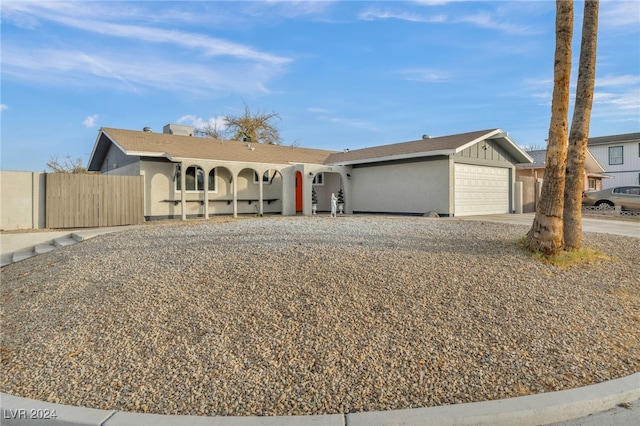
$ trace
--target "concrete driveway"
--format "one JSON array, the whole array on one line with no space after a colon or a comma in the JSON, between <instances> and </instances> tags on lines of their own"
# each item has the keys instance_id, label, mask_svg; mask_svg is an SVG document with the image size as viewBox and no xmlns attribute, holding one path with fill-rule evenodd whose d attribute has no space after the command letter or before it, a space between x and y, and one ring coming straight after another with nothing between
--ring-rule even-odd
<instances>
[{"instance_id":1,"label":"concrete driveway","mask_svg":"<svg viewBox=\"0 0 640 426\"><path fill-rule=\"evenodd\" d=\"M582 222L583 224L583 232L591 232L612 234L640 238L640 221L607 219L602 219L583 216ZM483 221L514 224L525 225L531 226L535 217L535 213L527 213L523 214L506 214L460 217L452 218L455 219L470 221Z\"/></svg>"}]
</instances>

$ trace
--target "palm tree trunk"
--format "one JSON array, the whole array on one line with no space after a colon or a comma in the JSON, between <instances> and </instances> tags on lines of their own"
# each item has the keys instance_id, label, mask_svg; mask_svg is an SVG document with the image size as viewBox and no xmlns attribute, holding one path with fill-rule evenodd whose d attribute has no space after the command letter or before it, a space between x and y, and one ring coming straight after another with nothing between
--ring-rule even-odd
<instances>
[{"instance_id":1,"label":"palm tree trunk","mask_svg":"<svg viewBox=\"0 0 640 426\"><path fill-rule=\"evenodd\" d=\"M556 0L556 44L554 66L554 85L552 103L552 108L546 159L546 164L540 200L537 206L536 213L532 226L527 235L526 246L532 251L539 251L545 254L554 254L560 252L564 248L563 227L563 217L566 151L568 128L568 118L569 96L571 65L571 47L573 27L573 0Z\"/></svg>"},{"instance_id":2,"label":"palm tree trunk","mask_svg":"<svg viewBox=\"0 0 640 426\"><path fill-rule=\"evenodd\" d=\"M568 147L564 201L564 228L565 250L576 250L581 248L583 239L582 230L581 199L584 182L584 170L595 81L596 53L598 22L598 7L599 0L585 0L579 68L574 113L572 121Z\"/></svg>"}]
</instances>

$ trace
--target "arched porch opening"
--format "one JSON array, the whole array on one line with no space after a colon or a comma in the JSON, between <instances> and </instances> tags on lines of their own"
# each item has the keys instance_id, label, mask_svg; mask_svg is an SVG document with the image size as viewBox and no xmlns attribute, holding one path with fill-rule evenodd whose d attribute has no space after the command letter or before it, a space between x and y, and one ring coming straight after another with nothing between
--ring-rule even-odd
<instances>
[{"instance_id":1,"label":"arched porch opening","mask_svg":"<svg viewBox=\"0 0 640 426\"><path fill-rule=\"evenodd\" d=\"M198 164L181 163L177 165L176 174L176 192L180 192L181 208L181 215L183 220L195 217L204 217L206 209L205 178L206 174L204 168Z\"/></svg>"},{"instance_id":2,"label":"arched porch opening","mask_svg":"<svg viewBox=\"0 0 640 426\"><path fill-rule=\"evenodd\" d=\"M233 214L233 174L231 170L223 166L218 166L210 169L208 173L208 204L209 208L207 214L207 218L214 215Z\"/></svg>"},{"instance_id":3,"label":"arched porch opening","mask_svg":"<svg viewBox=\"0 0 640 426\"><path fill-rule=\"evenodd\" d=\"M273 214L282 213L283 209L282 204L283 177L280 171L276 169L260 169L248 167L241 170L237 176L237 214L255 214L262 215L266 213Z\"/></svg>"},{"instance_id":4,"label":"arched porch opening","mask_svg":"<svg viewBox=\"0 0 640 426\"><path fill-rule=\"evenodd\" d=\"M342 191L343 199L345 193L344 189L345 185L341 174L336 172L328 171L318 171L312 175L312 192L315 191L317 199L317 212L331 212L331 195L333 194L337 197L339 196L341 189ZM346 205L346 198L344 202ZM309 196L311 199L311 194Z\"/></svg>"}]
</instances>

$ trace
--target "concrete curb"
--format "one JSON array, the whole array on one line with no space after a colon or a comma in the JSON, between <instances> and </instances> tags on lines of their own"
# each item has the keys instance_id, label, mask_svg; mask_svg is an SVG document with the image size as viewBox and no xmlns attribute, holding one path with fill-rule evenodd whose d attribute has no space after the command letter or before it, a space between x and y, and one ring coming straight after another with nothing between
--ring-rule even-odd
<instances>
[{"instance_id":1,"label":"concrete curb","mask_svg":"<svg viewBox=\"0 0 640 426\"><path fill-rule=\"evenodd\" d=\"M148 425L159 426L181 424L188 424L200 426L313 425L327 426L388 425L533 425L542 425L574 419L611 409L622 403L632 402L640 399L640 372L626 377L602 383L569 390L492 401L424 408L346 414L273 417L211 417L164 415L120 412L54 404L0 393L1 421L3 425L36 425L49 424L59 426L99 425L103 426ZM43 422L42 417L54 411L56 416Z\"/></svg>"}]
</instances>

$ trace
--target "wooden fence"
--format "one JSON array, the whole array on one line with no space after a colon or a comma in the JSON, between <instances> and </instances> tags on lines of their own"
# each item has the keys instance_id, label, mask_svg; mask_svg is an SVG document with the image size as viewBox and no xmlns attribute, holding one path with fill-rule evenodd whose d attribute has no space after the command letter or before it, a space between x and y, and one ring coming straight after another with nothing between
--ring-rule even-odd
<instances>
[{"instance_id":1,"label":"wooden fence","mask_svg":"<svg viewBox=\"0 0 640 426\"><path fill-rule=\"evenodd\" d=\"M75 228L98 227L139 224L144 222L144 182L142 176L113 176L82 174L52 173L46 175L46 228Z\"/></svg>"},{"instance_id":2,"label":"wooden fence","mask_svg":"<svg viewBox=\"0 0 640 426\"><path fill-rule=\"evenodd\" d=\"M523 182L523 213L528 213L536 211L537 196L539 189L539 184L536 179L537 178L526 176L518 177L518 181Z\"/></svg>"}]
</instances>

